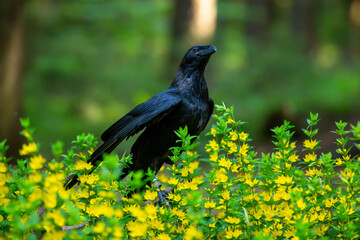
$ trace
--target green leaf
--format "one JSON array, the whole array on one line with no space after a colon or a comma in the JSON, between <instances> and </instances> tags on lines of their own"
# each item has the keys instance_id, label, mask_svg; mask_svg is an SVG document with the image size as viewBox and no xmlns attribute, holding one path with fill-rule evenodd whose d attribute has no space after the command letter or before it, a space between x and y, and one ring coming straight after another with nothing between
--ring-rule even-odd
<instances>
[{"instance_id":1,"label":"green leaf","mask_svg":"<svg viewBox=\"0 0 360 240\"><path fill-rule=\"evenodd\" d=\"M58 140L59 141L57 141L53 144L51 145L52 151L53 156L56 157L60 157L63 153L63 151L64 143Z\"/></svg>"},{"instance_id":2,"label":"green leaf","mask_svg":"<svg viewBox=\"0 0 360 240\"><path fill-rule=\"evenodd\" d=\"M25 118L20 118L20 123L22 127L26 129L27 127L28 129L30 125L30 121L29 117Z\"/></svg>"}]
</instances>

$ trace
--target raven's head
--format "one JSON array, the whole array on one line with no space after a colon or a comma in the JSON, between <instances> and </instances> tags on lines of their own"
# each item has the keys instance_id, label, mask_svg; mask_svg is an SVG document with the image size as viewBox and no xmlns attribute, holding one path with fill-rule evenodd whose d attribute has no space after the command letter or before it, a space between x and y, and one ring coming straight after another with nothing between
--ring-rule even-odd
<instances>
[{"instance_id":1,"label":"raven's head","mask_svg":"<svg viewBox=\"0 0 360 240\"><path fill-rule=\"evenodd\" d=\"M207 63L208 62L211 55L216 52L216 48L214 46L210 45L195 45L188 50L182 60L180 64L180 68L187 73L191 73L195 71L204 71L205 68Z\"/></svg>"}]
</instances>

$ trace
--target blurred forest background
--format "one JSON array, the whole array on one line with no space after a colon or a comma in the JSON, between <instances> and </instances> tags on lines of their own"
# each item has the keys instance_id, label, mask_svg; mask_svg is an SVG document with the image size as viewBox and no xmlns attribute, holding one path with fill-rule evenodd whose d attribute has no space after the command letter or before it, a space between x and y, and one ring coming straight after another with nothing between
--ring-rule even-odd
<instances>
[{"instance_id":1,"label":"blurred forest background","mask_svg":"<svg viewBox=\"0 0 360 240\"><path fill-rule=\"evenodd\" d=\"M270 129L287 119L298 126L297 132L301 135L301 128L306 126L306 119L310 111L320 113L322 134L335 129L334 120L346 120L354 124L360 117L360 0L156 0L109 0L105 1L29 0L1 0L0 8L0 138L8 138L11 155L16 154L24 138L18 135L20 128L18 118L26 116L30 117L37 141L42 142L41 151L51 153L51 143L60 140L69 145L80 132L91 132L98 137L105 129L135 106L168 87L186 50L194 44L214 44L218 51L211 59L205 73L211 96L217 104L234 105L237 119L248 122L246 128L257 145L264 147L271 135ZM129 143L120 145L118 152L129 151ZM334 143L334 136L324 138Z\"/></svg>"}]
</instances>

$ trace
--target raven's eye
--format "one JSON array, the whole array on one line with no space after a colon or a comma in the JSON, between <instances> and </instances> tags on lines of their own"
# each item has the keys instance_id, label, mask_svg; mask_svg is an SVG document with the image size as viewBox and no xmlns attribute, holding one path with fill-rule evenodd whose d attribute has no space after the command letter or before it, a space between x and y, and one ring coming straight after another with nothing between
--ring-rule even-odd
<instances>
[{"instance_id":1,"label":"raven's eye","mask_svg":"<svg viewBox=\"0 0 360 240\"><path fill-rule=\"evenodd\" d=\"M197 46L194 50L196 56L198 57L198 55L200 48L198 47Z\"/></svg>"}]
</instances>

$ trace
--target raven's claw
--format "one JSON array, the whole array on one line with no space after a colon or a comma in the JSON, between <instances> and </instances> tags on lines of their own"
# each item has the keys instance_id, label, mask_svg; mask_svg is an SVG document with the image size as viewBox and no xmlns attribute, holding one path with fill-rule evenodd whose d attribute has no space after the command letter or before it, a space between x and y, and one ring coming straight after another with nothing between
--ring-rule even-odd
<instances>
[{"instance_id":1,"label":"raven's claw","mask_svg":"<svg viewBox=\"0 0 360 240\"><path fill-rule=\"evenodd\" d=\"M159 197L161 203L163 203L168 200L167 198L169 193L171 192L167 190L161 190L159 189L157 193L158 193L158 197Z\"/></svg>"},{"instance_id":2,"label":"raven's claw","mask_svg":"<svg viewBox=\"0 0 360 240\"><path fill-rule=\"evenodd\" d=\"M158 197L160 201L160 203L165 203L163 202L167 201L168 194L171 192L167 190L161 190L161 185L159 181L155 178L153 181L153 186L159 189L157 193L158 193Z\"/></svg>"}]
</instances>

